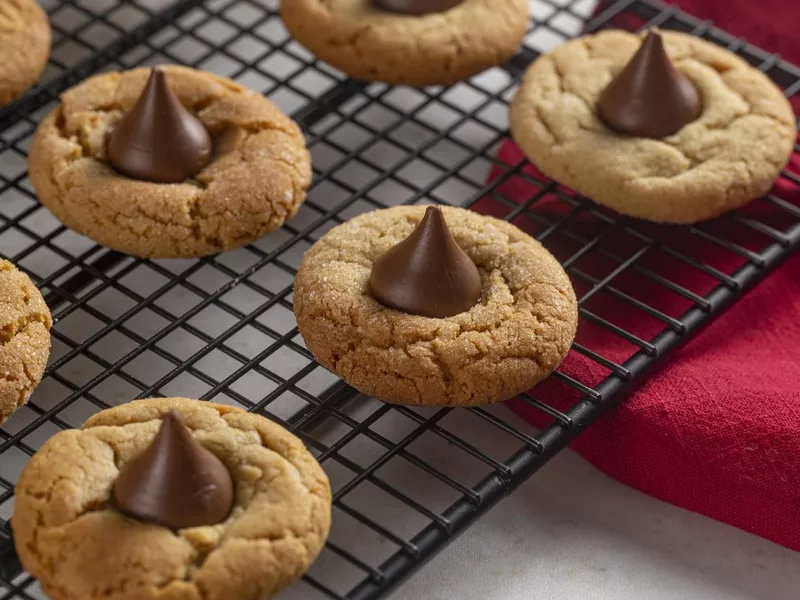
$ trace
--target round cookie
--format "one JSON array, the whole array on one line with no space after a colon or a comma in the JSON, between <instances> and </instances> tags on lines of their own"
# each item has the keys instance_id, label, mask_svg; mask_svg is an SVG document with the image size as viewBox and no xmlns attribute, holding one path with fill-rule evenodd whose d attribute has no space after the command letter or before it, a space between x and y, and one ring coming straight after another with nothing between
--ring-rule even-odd
<instances>
[{"instance_id":1,"label":"round cookie","mask_svg":"<svg viewBox=\"0 0 800 600\"><path fill-rule=\"evenodd\" d=\"M16 548L23 566L41 581L42 588L52 600L253 600L270 597L304 572L322 548L331 524L331 493L326 475L299 439L270 420L232 407L179 398L139 400L91 416L81 430L68 430L53 436L31 460L19 478L12 521ZM222 460L231 473L235 486L235 505L229 517L217 526L173 530L123 516L111 502L112 489L121 467L144 450L154 438L166 413L177 410L196 440Z\"/></svg>"},{"instance_id":2,"label":"round cookie","mask_svg":"<svg viewBox=\"0 0 800 600\"><path fill-rule=\"evenodd\" d=\"M412 315L385 307L371 296L369 282L374 261L413 231L425 213L425 206L391 208L361 215L329 231L306 253L294 283L294 306L300 332L317 361L363 393L399 404L467 406L505 400L531 388L554 370L567 353L576 333L577 303L569 279L556 260L538 242L511 224L463 209L442 207L452 237L478 267L482 281L482 297L470 310L443 319Z\"/></svg>"},{"instance_id":3,"label":"round cookie","mask_svg":"<svg viewBox=\"0 0 800 600\"><path fill-rule=\"evenodd\" d=\"M528 10L527 0L466 0L447 11L419 16L412 16L381 10L373 5L373 0L293 0L281 3L281 13L285 24L292 36L318 57L356 79L419 87L431 85L455 83L508 60L515 52L526 31Z\"/></svg>"},{"instance_id":4,"label":"round cookie","mask_svg":"<svg viewBox=\"0 0 800 600\"><path fill-rule=\"evenodd\" d=\"M0 106L6 105L33 85L39 78L44 70L50 53L51 39L51 29L47 15L35 0L1 0L0 5Z\"/></svg>"},{"instance_id":5,"label":"round cookie","mask_svg":"<svg viewBox=\"0 0 800 600\"><path fill-rule=\"evenodd\" d=\"M106 152L106 134L137 101L151 72L147 68L95 76L62 94L61 104L42 121L34 137L29 156L29 175L38 197L64 224L104 246L132 255L147 257L197 257L243 246L279 227L299 209L311 180L310 157L300 128L268 100L230 80L209 73L176 66L164 66L169 85L181 101L205 126L213 137L214 155L210 163L191 179L175 184L156 183L123 177L109 165Z\"/></svg>"},{"instance_id":6,"label":"round cookie","mask_svg":"<svg viewBox=\"0 0 800 600\"><path fill-rule=\"evenodd\" d=\"M639 48L641 36L621 31L607 31L572 40L539 58L528 70L509 111L513 137L530 159L541 171L559 182L620 213L657 222L692 223L715 217L766 193L790 157L796 136L795 119L789 104L780 91L766 76L732 53L713 44L685 34L667 31L662 34L668 55L677 69L686 75L700 92L703 107L700 117L663 140L627 136L613 132L598 119L595 105L601 93Z\"/></svg>"},{"instance_id":7,"label":"round cookie","mask_svg":"<svg viewBox=\"0 0 800 600\"><path fill-rule=\"evenodd\" d=\"M18 409L27 402L32 392L40 382L49 357L50 343L51 314L40 292L27 276L6 260L0 260L0 338L2 342L0 349L0 425L4 422Z\"/></svg>"}]
</instances>

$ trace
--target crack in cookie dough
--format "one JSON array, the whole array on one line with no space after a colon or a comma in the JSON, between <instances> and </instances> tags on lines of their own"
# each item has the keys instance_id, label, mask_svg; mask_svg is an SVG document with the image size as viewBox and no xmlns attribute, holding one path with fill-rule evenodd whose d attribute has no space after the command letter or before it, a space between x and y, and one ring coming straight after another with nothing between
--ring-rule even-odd
<instances>
[{"instance_id":1,"label":"crack in cookie dough","mask_svg":"<svg viewBox=\"0 0 800 600\"><path fill-rule=\"evenodd\" d=\"M373 261L412 232L424 213L426 207L398 207L361 215L327 233L306 254L295 281L294 304L300 333L317 360L363 393L396 403L465 406L504 400L532 387L555 369L569 349L575 333L578 309L570 282L558 263L541 245L511 224L461 209L443 207L453 237L476 264L483 280L481 301L469 311L442 320L405 314L380 305L369 293L369 278Z\"/></svg>"},{"instance_id":2,"label":"crack in cookie dough","mask_svg":"<svg viewBox=\"0 0 800 600\"><path fill-rule=\"evenodd\" d=\"M51 31L48 17L35 0L1 0L0 5L0 106L7 104L31 87L40 77L46 65L50 51Z\"/></svg>"},{"instance_id":3,"label":"crack in cookie dough","mask_svg":"<svg viewBox=\"0 0 800 600\"><path fill-rule=\"evenodd\" d=\"M259 600L270 597L306 570L321 549L330 527L331 493L327 478L318 464L296 437L267 419L231 407L178 398L136 401L102 412L90 418L81 430L65 431L51 438L26 466L17 487L13 524L17 549L25 568L41 580L43 588L53 600L230 600ZM236 486L236 501L230 517L219 525L173 531L123 516L112 507L111 492L120 468L149 444L160 426L162 416L172 409L178 410L196 439L223 460L231 472Z\"/></svg>"},{"instance_id":4,"label":"crack in cookie dough","mask_svg":"<svg viewBox=\"0 0 800 600\"><path fill-rule=\"evenodd\" d=\"M455 83L503 62L512 56L525 33L527 25L527 0L466 0L460 5L446 12L411 18L380 10L374 7L371 0L295 0L281 3L281 13L285 24L293 37L321 59L355 78L416 86Z\"/></svg>"},{"instance_id":5,"label":"crack in cookie dough","mask_svg":"<svg viewBox=\"0 0 800 600\"><path fill-rule=\"evenodd\" d=\"M597 118L595 103L614 75L620 71L639 46L640 37L621 31L608 31L570 41L537 60L529 69L511 106L510 119L513 137L535 165L551 178L621 213L658 222L690 223L708 219L740 206L767 192L790 156L796 136L795 116L783 95L767 77L730 52L703 40L676 32L662 32L666 47L676 67L687 75L700 91L704 107L700 118L673 135L660 140L624 136L611 131Z\"/></svg>"},{"instance_id":6,"label":"crack in cookie dough","mask_svg":"<svg viewBox=\"0 0 800 600\"><path fill-rule=\"evenodd\" d=\"M19 271L8 261L0 260L0 425L28 400L33 390L41 380L49 356L52 319L48 308L39 291L25 274Z\"/></svg>"},{"instance_id":7,"label":"crack in cookie dough","mask_svg":"<svg viewBox=\"0 0 800 600\"><path fill-rule=\"evenodd\" d=\"M171 86L185 105L191 108L213 135L215 155L211 163L191 180L178 184L161 184L139 181L119 175L106 163L105 142L107 132L136 101L150 70L146 69L100 75L87 80L63 94L62 103L40 124L32 144L29 162L31 180L41 201L66 225L105 246L133 255L153 257L195 257L245 245L277 228L294 215L302 203L311 180L310 157L300 128L266 99L222 77L181 67L165 66Z\"/></svg>"},{"instance_id":8,"label":"crack in cookie dough","mask_svg":"<svg viewBox=\"0 0 800 600\"><path fill-rule=\"evenodd\" d=\"M0 3L0 32L12 32L17 31L23 28L25 23L21 13L21 8L19 4L11 2Z\"/></svg>"}]
</instances>

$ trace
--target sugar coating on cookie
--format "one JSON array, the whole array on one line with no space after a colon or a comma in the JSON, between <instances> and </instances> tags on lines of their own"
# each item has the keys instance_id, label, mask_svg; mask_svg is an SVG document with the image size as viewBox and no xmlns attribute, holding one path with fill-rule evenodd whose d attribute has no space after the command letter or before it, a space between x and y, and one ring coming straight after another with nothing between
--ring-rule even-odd
<instances>
[{"instance_id":1,"label":"sugar coating on cookie","mask_svg":"<svg viewBox=\"0 0 800 600\"><path fill-rule=\"evenodd\" d=\"M169 184L141 181L121 175L110 166L106 153L106 134L138 100L150 74L150 68L94 76L63 94L59 105L40 124L32 142L29 158L29 174L38 197L64 224L104 246L139 257L197 257L243 246L278 228L298 211L311 180L310 156L300 127L267 99L226 78L184 67L164 66L169 85L181 101L206 127L214 140L214 156L211 162L192 178L182 183Z\"/></svg>"},{"instance_id":2,"label":"sugar coating on cookie","mask_svg":"<svg viewBox=\"0 0 800 600\"><path fill-rule=\"evenodd\" d=\"M726 49L687 34L665 31L662 38L673 65L693 83L702 98L701 116L662 140L628 136L611 131L597 116L596 102L614 76L621 71L639 48L643 37L622 31L607 31L572 40L539 58L527 71L509 112L513 137L530 159L541 171L559 182L620 213L657 222L690 223L706 220L741 206L767 192L791 155L796 135L795 119L788 101L769 78Z\"/></svg>"},{"instance_id":3,"label":"sugar coating on cookie","mask_svg":"<svg viewBox=\"0 0 800 600\"><path fill-rule=\"evenodd\" d=\"M281 3L281 12L285 25L294 38L318 57L356 79L419 87L427 85L452 84L506 61L514 54L527 29L528 0L466 0L447 11L417 16L401 14L378 8L372 0L293 0Z\"/></svg>"},{"instance_id":4,"label":"sugar coating on cookie","mask_svg":"<svg viewBox=\"0 0 800 600\"><path fill-rule=\"evenodd\" d=\"M0 106L6 105L27 90L38 80L45 68L50 53L51 41L51 29L47 15L35 0L1 0L0 5Z\"/></svg>"},{"instance_id":5,"label":"sugar coating on cookie","mask_svg":"<svg viewBox=\"0 0 800 600\"><path fill-rule=\"evenodd\" d=\"M299 329L307 346L318 361L361 392L389 402L414 405L469 406L504 400L529 389L550 374L568 352L576 331L577 303L569 279L554 257L535 240L511 224L463 209L444 207L443 211L453 238L478 267L482 280L482 298L471 310L443 319L408 314L382 306L370 293L369 280L374 261L413 232L425 214L425 206L390 208L361 215L329 231L305 255L294 284L294 306Z\"/></svg>"},{"instance_id":6,"label":"sugar coating on cookie","mask_svg":"<svg viewBox=\"0 0 800 600\"><path fill-rule=\"evenodd\" d=\"M13 413L27 402L32 392L40 382L49 357L50 343L51 314L40 292L28 277L8 261L0 260L0 337L2 341L0 348L0 424L7 420Z\"/></svg>"},{"instance_id":7,"label":"sugar coating on cookie","mask_svg":"<svg viewBox=\"0 0 800 600\"><path fill-rule=\"evenodd\" d=\"M270 420L232 407L179 398L139 400L98 413L79 430L64 431L51 438L26 466L17 484L13 520L16 550L26 571L39 578L43 589L52 600L109 600L161 598L188 600L229 600L235 598L269 598L301 574L312 564L328 535L331 516L331 492L326 475L298 438ZM233 477L236 493L234 508L229 517L220 525L173 530L126 517L114 508L110 494L121 467L144 450L155 437L164 416L173 409L180 414L195 440L222 460Z\"/></svg>"}]
</instances>

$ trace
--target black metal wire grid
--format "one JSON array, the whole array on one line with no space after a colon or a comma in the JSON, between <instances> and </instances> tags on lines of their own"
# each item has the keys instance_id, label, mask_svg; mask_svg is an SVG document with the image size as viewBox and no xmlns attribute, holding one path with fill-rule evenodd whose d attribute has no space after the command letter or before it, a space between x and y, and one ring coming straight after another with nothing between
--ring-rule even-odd
<instances>
[{"instance_id":1,"label":"black metal wire grid","mask_svg":"<svg viewBox=\"0 0 800 600\"><path fill-rule=\"evenodd\" d=\"M329 474L335 493L333 530L328 545L313 569L281 598L378 598L386 594L562 449L672 351L785 259L800 243L800 207L778 194L770 194L749 209L697 227L658 227L614 215L530 172L523 162L500 160L497 151L507 136L507 105L521 71L541 52L580 32L593 6L593 0L537 0L531 4L535 20L519 54L507 64L450 88L406 89L354 81L315 59L291 40L279 21L276 0L135 0L69 0L48 6L56 34L54 57L43 83L0 114L0 253L31 274L44 293L55 318L52 358L45 379L30 402L0 432L0 600L42 598L37 582L22 572L14 554L8 519L13 511L13 486L25 461L54 431L80 425L89 414L138 396L185 395L235 404L277 420L301 436ZM315 364L297 332L291 310L292 279L304 251L329 228L361 212L391 205L432 201L466 206L501 215L532 233L558 256L574 281L581 305L581 332L570 356L593 363L604 375L593 381L579 381L562 369L547 381L561 399L553 404L532 392L519 399L546 422L539 431L517 427L504 407L428 410L389 406L360 395ZM140 260L104 250L61 226L36 200L25 172L26 149L36 123L63 90L92 72L175 61L233 77L274 99L305 128L317 175L306 204L292 223L248 248L200 261ZM728 47L771 76L792 97L800 90L800 69L653 0L617 0L585 25L590 31L613 23L631 27L658 26L691 32ZM799 176L786 170L782 181L800 185ZM635 329L621 314L642 316Z\"/></svg>"}]
</instances>

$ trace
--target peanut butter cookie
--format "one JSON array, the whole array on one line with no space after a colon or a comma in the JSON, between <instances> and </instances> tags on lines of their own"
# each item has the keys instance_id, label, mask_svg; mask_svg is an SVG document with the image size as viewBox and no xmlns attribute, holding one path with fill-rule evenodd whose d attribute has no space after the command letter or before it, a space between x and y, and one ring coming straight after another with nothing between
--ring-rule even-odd
<instances>
[{"instance_id":1,"label":"peanut butter cookie","mask_svg":"<svg viewBox=\"0 0 800 600\"><path fill-rule=\"evenodd\" d=\"M331 493L326 475L299 439L268 419L230 407L179 398L140 400L101 412L88 420L81 430L64 431L51 438L25 467L18 484L12 521L17 551L24 567L41 581L42 588L52 600L262 600L272 596L305 571L319 553L330 529ZM219 525L171 529L124 515L117 508L111 493L121 471L152 444L166 415L177 412L195 441L218 458L230 472L236 495L231 513Z\"/></svg>"},{"instance_id":2,"label":"peanut butter cookie","mask_svg":"<svg viewBox=\"0 0 800 600\"><path fill-rule=\"evenodd\" d=\"M49 357L50 343L51 314L41 294L27 275L18 270L8 261L0 260L0 425L4 422L18 409L27 402L34 389L40 382Z\"/></svg>"},{"instance_id":3,"label":"peanut butter cookie","mask_svg":"<svg viewBox=\"0 0 800 600\"><path fill-rule=\"evenodd\" d=\"M281 3L281 11L286 27L295 38L321 59L357 79L415 86L455 83L504 62L513 55L526 31L528 8L525 0L293 0Z\"/></svg>"},{"instance_id":4,"label":"peanut butter cookie","mask_svg":"<svg viewBox=\"0 0 800 600\"><path fill-rule=\"evenodd\" d=\"M370 280L376 260L414 232L427 213L424 206L390 208L361 215L327 233L307 252L295 280L294 304L298 325L307 346L319 362L363 393L399 404L467 406L505 400L532 387L552 372L568 352L576 331L577 303L569 279L556 260L537 241L509 223L462 209L445 207L441 208L455 242L477 266L481 281L479 301L466 311L444 318L421 316L389 308L372 297Z\"/></svg>"},{"instance_id":5,"label":"peanut butter cookie","mask_svg":"<svg viewBox=\"0 0 800 600\"><path fill-rule=\"evenodd\" d=\"M727 50L692 36L675 32L663 32L663 43L671 63L698 90L701 106L699 115L673 133L662 137L639 137L610 129L598 115L597 105L603 93L639 50L643 37L622 31L607 31L575 39L542 56L530 67L511 106L510 119L513 137L537 167L555 180L620 213L657 222L692 223L715 217L766 193L790 157L796 137L795 119L788 101L769 78ZM606 110L621 92L619 87L604 99ZM663 129L650 122L650 130ZM670 66L661 69L668 75ZM621 85L635 85L632 80Z\"/></svg>"},{"instance_id":6,"label":"peanut butter cookie","mask_svg":"<svg viewBox=\"0 0 800 600\"><path fill-rule=\"evenodd\" d=\"M33 85L39 78L44 70L50 53L51 41L51 28L46 14L35 0L1 0L0 5L0 106L6 105Z\"/></svg>"},{"instance_id":7,"label":"peanut butter cookie","mask_svg":"<svg viewBox=\"0 0 800 600\"><path fill-rule=\"evenodd\" d=\"M199 173L179 183L140 180L122 174L110 165L107 149L108 134L137 103L151 74L150 68L95 76L62 94L61 104L40 124L32 143L29 162L31 180L41 202L50 209L64 224L104 246L132 255L147 257L198 257L247 244L279 227L299 209L311 180L310 157L300 128L267 99L225 78L183 67L166 66L161 69L178 99L207 129L213 141L213 157Z\"/></svg>"}]
</instances>

